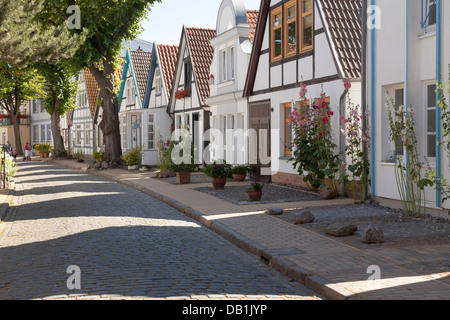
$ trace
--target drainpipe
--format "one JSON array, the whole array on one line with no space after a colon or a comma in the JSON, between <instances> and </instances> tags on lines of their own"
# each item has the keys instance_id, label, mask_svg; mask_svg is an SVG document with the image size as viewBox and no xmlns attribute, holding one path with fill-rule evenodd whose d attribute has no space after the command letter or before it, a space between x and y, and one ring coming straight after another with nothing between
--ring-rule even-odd
<instances>
[{"instance_id":1,"label":"drainpipe","mask_svg":"<svg viewBox=\"0 0 450 320\"><path fill-rule=\"evenodd\" d=\"M375 99L376 95L375 84L376 77L375 76L375 57L376 59L375 50L375 44L376 46L375 37L375 28L372 28L370 32L370 70L371 68L370 75L370 113L371 123L370 127L371 131L371 164L370 168L371 172L371 195L374 196L376 195L376 142L376 120L375 122L376 112ZM371 0L371 6L375 6L375 0Z\"/></svg>"},{"instance_id":2,"label":"drainpipe","mask_svg":"<svg viewBox=\"0 0 450 320\"><path fill-rule=\"evenodd\" d=\"M362 121L362 136L364 136L367 129L366 119L367 99L367 8L367 0L362 0L362 19L361 23L362 29L362 61L361 65L362 67L361 74L362 78L361 95L361 113L363 116L364 121ZM368 156L368 152L367 148L366 143L363 142L363 167L367 169ZM363 189L365 193L362 195L362 199L367 200L368 190L368 184L367 179L364 183L365 185Z\"/></svg>"},{"instance_id":3,"label":"drainpipe","mask_svg":"<svg viewBox=\"0 0 450 320\"><path fill-rule=\"evenodd\" d=\"M339 150L341 161L341 163L346 163L345 146L346 141L345 136L345 135L341 133L339 137ZM340 105L339 103L340 109L339 107L340 116L345 118L346 114L346 98L349 91L347 88L346 88L340 98ZM339 190L340 196L344 196L345 194L345 182L343 179L346 173L346 171L345 167L341 166L340 173Z\"/></svg>"},{"instance_id":4,"label":"drainpipe","mask_svg":"<svg viewBox=\"0 0 450 320\"><path fill-rule=\"evenodd\" d=\"M436 0L436 81L440 84L442 81L441 71L442 63L442 0ZM441 110L438 106L436 109L436 138L437 142L436 151L436 176L441 182L442 176L442 153L441 140L442 136L441 119ZM436 190L436 207L442 207L442 196L440 191ZM436 93L436 101L438 101L441 97L439 93Z\"/></svg>"}]
</instances>

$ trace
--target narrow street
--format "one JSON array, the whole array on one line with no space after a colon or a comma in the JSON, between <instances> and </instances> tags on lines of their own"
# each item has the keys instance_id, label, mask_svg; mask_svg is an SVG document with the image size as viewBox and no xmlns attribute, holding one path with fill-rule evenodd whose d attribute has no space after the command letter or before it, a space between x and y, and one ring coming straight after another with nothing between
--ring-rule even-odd
<instances>
[{"instance_id":1,"label":"narrow street","mask_svg":"<svg viewBox=\"0 0 450 320\"><path fill-rule=\"evenodd\" d=\"M18 163L18 176L19 182L13 204L8 213L9 221L1 223L0 233L0 299L120 299L124 298L141 299L151 298L166 299L223 299L227 298L244 299L320 299L313 292L283 276L206 228L163 203L131 188L87 174L40 162ZM79 283L81 289L68 289L68 280L72 273L67 273L69 266L79 266Z\"/></svg>"}]
</instances>

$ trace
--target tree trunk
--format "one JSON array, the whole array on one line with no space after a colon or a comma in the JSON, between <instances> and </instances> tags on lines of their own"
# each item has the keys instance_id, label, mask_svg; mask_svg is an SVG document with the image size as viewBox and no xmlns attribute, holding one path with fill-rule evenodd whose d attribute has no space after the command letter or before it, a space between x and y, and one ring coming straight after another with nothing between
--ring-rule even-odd
<instances>
[{"instance_id":1,"label":"tree trunk","mask_svg":"<svg viewBox=\"0 0 450 320\"><path fill-rule=\"evenodd\" d=\"M18 122L18 118L16 114L10 113L11 121L13 125L14 131L15 141L17 153L19 156L23 156L24 155L22 147L22 143L21 139L19 123Z\"/></svg>"},{"instance_id":2,"label":"tree trunk","mask_svg":"<svg viewBox=\"0 0 450 320\"><path fill-rule=\"evenodd\" d=\"M99 70L96 66L91 66L89 69L94 76L100 88L100 92L101 106L103 111L102 115L102 119L98 127L103 131L105 150L104 160L111 161L114 163L121 164L122 162L121 156L122 156L119 116L119 109L117 92L115 82L115 71L112 65L113 58L107 56L103 64L103 70Z\"/></svg>"},{"instance_id":3,"label":"tree trunk","mask_svg":"<svg viewBox=\"0 0 450 320\"><path fill-rule=\"evenodd\" d=\"M62 157L66 156L67 153L65 149L64 144L63 138L61 134L60 115L59 111L60 107L60 101L58 98L56 101L54 113L50 114L51 118L51 125L53 140L53 146L54 150L53 155L55 157Z\"/></svg>"}]
</instances>

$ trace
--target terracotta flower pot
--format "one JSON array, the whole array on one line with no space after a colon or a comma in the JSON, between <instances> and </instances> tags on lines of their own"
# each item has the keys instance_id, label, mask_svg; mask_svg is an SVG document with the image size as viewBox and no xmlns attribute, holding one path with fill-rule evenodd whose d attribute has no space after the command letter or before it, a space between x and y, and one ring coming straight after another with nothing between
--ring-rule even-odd
<instances>
[{"instance_id":1,"label":"terracotta flower pot","mask_svg":"<svg viewBox=\"0 0 450 320\"><path fill-rule=\"evenodd\" d=\"M252 201L260 201L260 200L262 196L262 190L250 190L252 191L247 191L249 198Z\"/></svg>"},{"instance_id":2,"label":"terracotta flower pot","mask_svg":"<svg viewBox=\"0 0 450 320\"><path fill-rule=\"evenodd\" d=\"M177 183L180 184L186 184L190 183L191 179L191 172L176 172Z\"/></svg>"},{"instance_id":3,"label":"terracotta flower pot","mask_svg":"<svg viewBox=\"0 0 450 320\"><path fill-rule=\"evenodd\" d=\"M44 158L49 158L49 153L44 153Z\"/></svg>"},{"instance_id":4,"label":"terracotta flower pot","mask_svg":"<svg viewBox=\"0 0 450 320\"><path fill-rule=\"evenodd\" d=\"M227 178L225 177L221 177L217 178L212 178L212 183L215 190L219 190L224 189L224 187L226 183Z\"/></svg>"},{"instance_id":5,"label":"terracotta flower pot","mask_svg":"<svg viewBox=\"0 0 450 320\"><path fill-rule=\"evenodd\" d=\"M246 174L232 174L233 179L236 181L240 182L245 180L246 176Z\"/></svg>"}]
</instances>

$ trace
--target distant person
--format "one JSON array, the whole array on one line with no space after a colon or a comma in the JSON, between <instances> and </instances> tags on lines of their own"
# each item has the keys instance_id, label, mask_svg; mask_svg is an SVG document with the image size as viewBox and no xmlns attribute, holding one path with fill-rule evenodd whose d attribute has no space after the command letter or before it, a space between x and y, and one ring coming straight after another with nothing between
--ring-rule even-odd
<instances>
[{"instance_id":1,"label":"distant person","mask_svg":"<svg viewBox=\"0 0 450 320\"><path fill-rule=\"evenodd\" d=\"M32 152L31 148L31 144L27 141L25 145L25 159L23 160L30 161L31 161L31 152Z\"/></svg>"},{"instance_id":2,"label":"distant person","mask_svg":"<svg viewBox=\"0 0 450 320\"><path fill-rule=\"evenodd\" d=\"M17 157L18 152L17 154L17 149L14 148L12 154L12 155L14 159L15 162Z\"/></svg>"},{"instance_id":3,"label":"distant person","mask_svg":"<svg viewBox=\"0 0 450 320\"><path fill-rule=\"evenodd\" d=\"M12 146L10 142L8 140L7 142L7 150L6 150L8 154L12 155Z\"/></svg>"}]
</instances>

